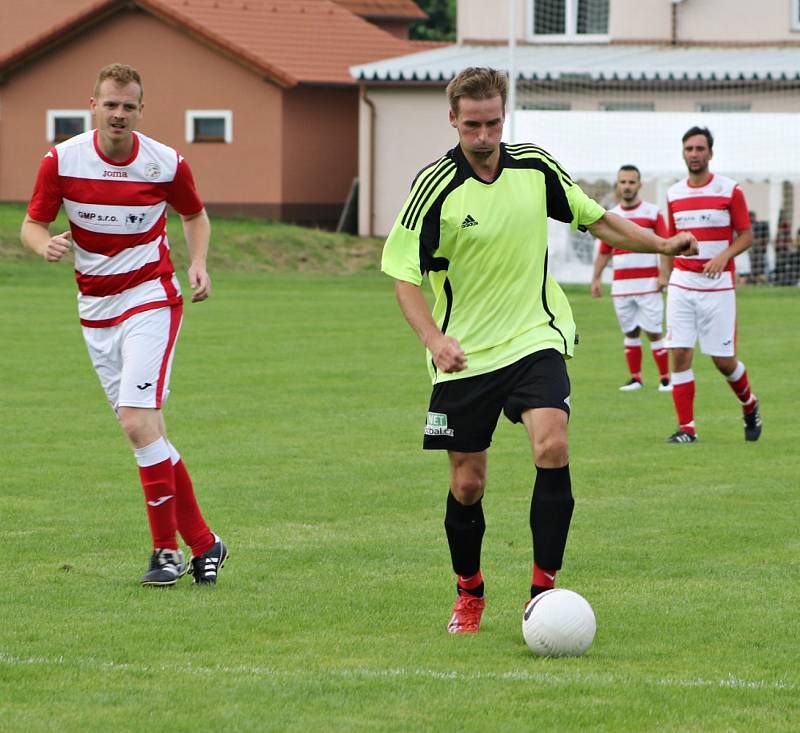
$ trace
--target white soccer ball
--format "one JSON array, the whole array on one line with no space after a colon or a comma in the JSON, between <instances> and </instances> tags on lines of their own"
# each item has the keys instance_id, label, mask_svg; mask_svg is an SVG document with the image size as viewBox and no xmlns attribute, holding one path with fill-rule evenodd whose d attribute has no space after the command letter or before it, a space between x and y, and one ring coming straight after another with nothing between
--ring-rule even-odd
<instances>
[{"instance_id":1,"label":"white soccer ball","mask_svg":"<svg viewBox=\"0 0 800 733\"><path fill-rule=\"evenodd\" d=\"M589 648L593 641L596 630L596 621L594 613L588 601L579 594L570 590L558 588L546 591L538 595L529 602L525 609L522 622L522 630L525 641L530 650L539 656L550 657L580 656Z\"/></svg>"}]
</instances>

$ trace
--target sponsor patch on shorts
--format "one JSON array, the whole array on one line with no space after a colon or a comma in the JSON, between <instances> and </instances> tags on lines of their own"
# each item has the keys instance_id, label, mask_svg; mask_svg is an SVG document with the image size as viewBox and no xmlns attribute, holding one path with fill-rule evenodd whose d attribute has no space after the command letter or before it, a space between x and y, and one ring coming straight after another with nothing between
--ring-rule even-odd
<instances>
[{"instance_id":1,"label":"sponsor patch on shorts","mask_svg":"<svg viewBox=\"0 0 800 733\"><path fill-rule=\"evenodd\" d=\"M428 412L427 415L425 429L425 435L434 436L448 436L452 437L454 433L453 429L448 428L448 420L446 414L433 412Z\"/></svg>"}]
</instances>

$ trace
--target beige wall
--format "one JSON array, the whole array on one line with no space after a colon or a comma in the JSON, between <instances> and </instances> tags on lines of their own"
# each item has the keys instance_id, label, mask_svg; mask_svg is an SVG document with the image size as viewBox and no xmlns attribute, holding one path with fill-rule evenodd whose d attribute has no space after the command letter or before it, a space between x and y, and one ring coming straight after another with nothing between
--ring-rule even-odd
<instances>
[{"instance_id":1,"label":"beige wall","mask_svg":"<svg viewBox=\"0 0 800 733\"><path fill-rule=\"evenodd\" d=\"M739 41L800 41L800 32L791 30L790 19L791 0L685 0L677 6L677 40L722 42ZM610 0L609 34L612 41L640 40L665 41L670 39L672 31L672 0ZM458 41L471 40L504 41L508 38L510 0L457 0ZM530 24L530 0L516 0L518 16L517 23L519 39L524 39Z\"/></svg>"},{"instance_id":2,"label":"beige wall","mask_svg":"<svg viewBox=\"0 0 800 733\"><path fill-rule=\"evenodd\" d=\"M100 66L116 61L133 64L142 74L145 88L145 108L140 130L181 151L193 169L201 196L208 203L236 203L278 202L282 194L281 176L264 175L264 160L281 169L283 152L282 135L283 124L281 90L259 79L256 75L143 12L125 12L15 72L0 90L0 200L28 200L41 156L49 148L45 133L46 109L86 109L96 74ZM233 144L189 144L185 138L185 113L187 109L229 109L233 111Z\"/></svg>"},{"instance_id":3,"label":"beige wall","mask_svg":"<svg viewBox=\"0 0 800 733\"><path fill-rule=\"evenodd\" d=\"M369 161L370 109L362 100L360 107L359 168L359 233L365 235L371 233L381 236L388 233L409 192L412 181L421 168L436 160L457 143L457 137L448 120L448 106L443 87L429 88L398 88L392 89L370 88L368 94L375 107L374 216L371 222L369 212L371 182Z\"/></svg>"}]
</instances>

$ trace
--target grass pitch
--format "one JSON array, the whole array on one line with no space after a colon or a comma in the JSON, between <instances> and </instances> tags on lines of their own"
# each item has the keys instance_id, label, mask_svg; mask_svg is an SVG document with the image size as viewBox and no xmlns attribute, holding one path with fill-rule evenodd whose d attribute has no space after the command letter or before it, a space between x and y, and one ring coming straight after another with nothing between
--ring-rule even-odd
<instances>
[{"instance_id":1,"label":"grass pitch","mask_svg":"<svg viewBox=\"0 0 800 733\"><path fill-rule=\"evenodd\" d=\"M490 454L483 561L489 603L479 636L451 638L445 632L454 590L442 520L447 489L446 458L420 449L429 389L421 350L394 303L390 281L375 273L352 276L216 272L212 300L187 307L166 414L171 439L183 454L209 521L231 547L231 557L215 589L194 589L186 578L173 590L142 589L137 584L148 563L149 537L134 461L102 395L79 335L70 269L30 260L0 262L0 333L4 366L0 531L6 552L0 606L0 730L25 731L602 731L796 731L800 717L798 539L797 325L800 321L800 293L777 289L739 291L740 353L761 403L765 427L760 443L745 444L736 399L705 357L696 359L698 445L664 445L675 424L670 395L657 393L654 364L644 355L645 391L625 395L616 391L627 375L610 298L592 302L586 288L569 291L582 337L570 370L573 386L572 473L577 505L560 584L582 593L594 606L599 628L593 648L581 659L542 660L527 653L519 626L530 579L529 499L534 474L524 431L501 420Z\"/></svg>"}]
</instances>

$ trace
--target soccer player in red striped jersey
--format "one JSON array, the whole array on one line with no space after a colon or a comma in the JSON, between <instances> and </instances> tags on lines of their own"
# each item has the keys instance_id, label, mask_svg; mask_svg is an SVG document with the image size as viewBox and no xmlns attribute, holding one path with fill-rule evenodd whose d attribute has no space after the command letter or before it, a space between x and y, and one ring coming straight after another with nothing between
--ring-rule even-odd
<instances>
[{"instance_id":1,"label":"soccer player in red striped jersey","mask_svg":"<svg viewBox=\"0 0 800 733\"><path fill-rule=\"evenodd\" d=\"M607 264L613 260L612 296L618 321L624 336L624 352L630 373L630 380L620 387L620 391L634 391L643 388L641 333L642 329L647 336L659 376L659 392L671 392L668 352L663 341L663 299L661 293L666 285L664 257L649 253L633 252L611 246L601 240L594 264L591 292L593 298L601 297L601 275ZM642 200L640 196L641 176L639 169L633 165L624 165L619 169L615 188L619 203L609 211L667 238L667 228L657 205Z\"/></svg>"},{"instance_id":2,"label":"soccer player in red striped jersey","mask_svg":"<svg viewBox=\"0 0 800 733\"><path fill-rule=\"evenodd\" d=\"M745 441L757 441L762 429L758 400L751 391L746 367L736 356L736 310L734 257L748 249L752 242L752 229L745 196L735 180L710 172L709 163L713 156L713 136L707 128L693 127L683 135L683 157L688 170L688 178L673 185L667 193L670 233L688 231L695 235L700 248L697 256L675 256L669 283L667 302L667 345L672 354L673 399L678 419L678 429L666 442L681 444L697 441L694 413L695 380L692 368L693 350L698 339L702 353L710 356L715 366L726 379L737 398L743 410Z\"/></svg>"},{"instance_id":3,"label":"soccer player in red striped jersey","mask_svg":"<svg viewBox=\"0 0 800 733\"><path fill-rule=\"evenodd\" d=\"M161 408L167 397L175 346L182 319L182 297L170 258L166 230L166 204L170 204L181 217L190 257L189 276L193 303L208 299L212 285L205 265L210 237L210 224L187 162L173 149L135 131L143 112L143 87L140 75L130 66L115 63L99 71L90 105L97 128L58 144L44 155L21 232L22 242L48 262L59 262L72 248L79 293L79 315L90 358L108 398L133 448L144 493L153 543L149 569L140 582L146 586L170 586L190 570L197 584L213 584L228 554L224 542L210 530L198 506L189 474L175 447L168 441ZM69 231L51 236L48 228L63 204L70 223ZM188 564L177 544L177 531L191 547L193 557Z\"/></svg>"}]
</instances>

